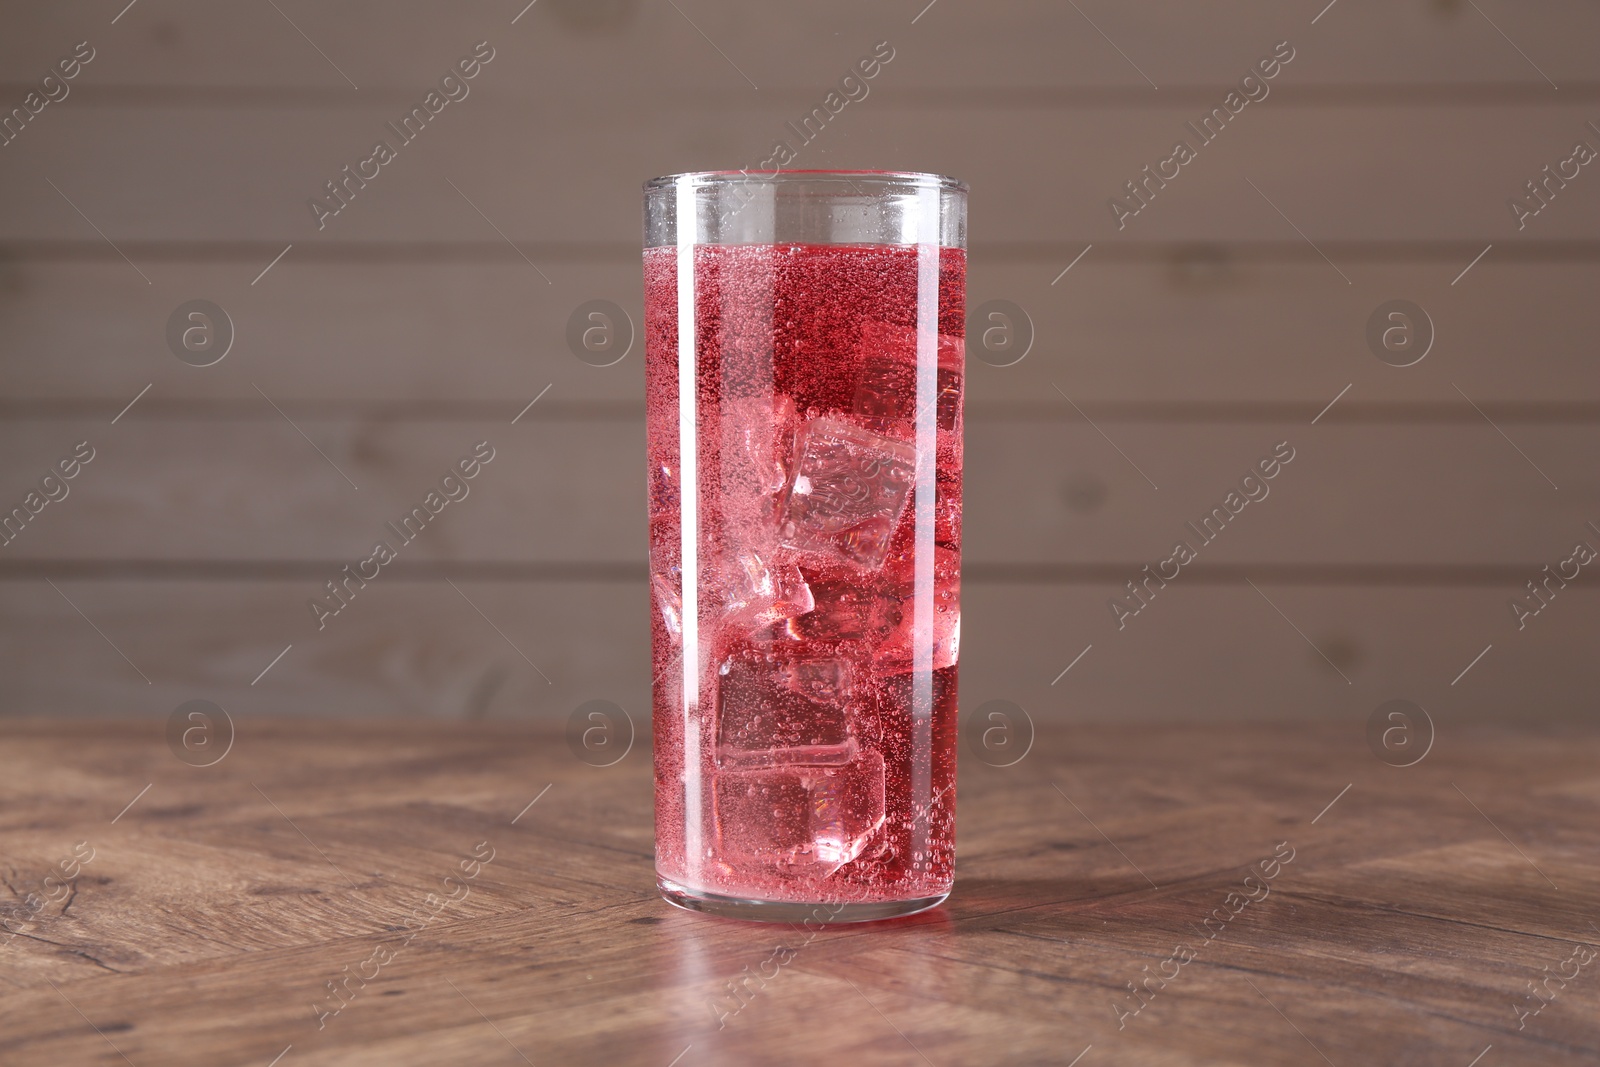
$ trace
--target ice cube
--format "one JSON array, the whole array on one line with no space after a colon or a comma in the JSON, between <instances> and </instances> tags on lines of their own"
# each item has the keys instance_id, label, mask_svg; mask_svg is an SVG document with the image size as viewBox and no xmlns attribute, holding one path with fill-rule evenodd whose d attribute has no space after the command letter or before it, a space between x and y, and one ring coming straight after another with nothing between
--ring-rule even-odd
<instances>
[{"instance_id":1,"label":"ice cube","mask_svg":"<svg viewBox=\"0 0 1600 1067\"><path fill-rule=\"evenodd\" d=\"M651 579L657 609L662 615L663 625L674 648L681 643L682 631L681 568L673 564L666 573L652 572Z\"/></svg>"},{"instance_id":2,"label":"ice cube","mask_svg":"<svg viewBox=\"0 0 1600 1067\"><path fill-rule=\"evenodd\" d=\"M963 376L961 372L941 366L938 372L936 395L936 420L939 430L954 431L960 419Z\"/></svg>"},{"instance_id":3,"label":"ice cube","mask_svg":"<svg viewBox=\"0 0 1600 1067\"><path fill-rule=\"evenodd\" d=\"M815 862L836 867L854 860L885 820L885 769L881 754L868 750L846 767L828 768L802 776L810 792L810 837Z\"/></svg>"},{"instance_id":4,"label":"ice cube","mask_svg":"<svg viewBox=\"0 0 1600 1067\"><path fill-rule=\"evenodd\" d=\"M936 589L934 609L929 620L927 634L918 625L909 600L901 605L898 624L885 641L879 645L874 654L873 667L880 675L886 676L917 670L916 652L925 642L928 646L928 669L937 670L956 665L959 655L960 627L960 611L954 594Z\"/></svg>"},{"instance_id":5,"label":"ice cube","mask_svg":"<svg viewBox=\"0 0 1600 1067\"><path fill-rule=\"evenodd\" d=\"M796 468L778 530L784 547L822 552L871 570L881 566L891 538L903 512L917 471L915 448L831 417L813 418L801 427Z\"/></svg>"},{"instance_id":6,"label":"ice cube","mask_svg":"<svg viewBox=\"0 0 1600 1067\"><path fill-rule=\"evenodd\" d=\"M650 480L650 515L667 515L678 505L680 497L678 479L674 469L669 463L652 466Z\"/></svg>"},{"instance_id":7,"label":"ice cube","mask_svg":"<svg viewBox=\"0 0 1600 1067\"><path fill-rule=\"evenodd\" d=\"M839 699L820 701L812 698L819 688L807 685L833 676L838 687L839 671L825 662L792 661L751 652L730 657L718 668L716 761L719 766L766 767L790 764L844 764L855 756L858 746L851 731L846 688L841 690Z\"/></svg>"},{"instance_id":8,"label":"ice cube","mask_svg":"<svg viewBox=\"0 0 1600 1067\"><path fill-rule=\"evenodd\" d=\"M880 424L913 418L916 393L915 357L913 348L911 359L906 359L885 353L870 353L864 356L852 410L857 415Z\"/></svg>"},{"instance_id":9,"label":"ice cube","mask_svg":"<svg viewBox=\"0 0 1600 1067\"><path fill-rule=\"evenodd\" d=\"M769 625L811 611L814 604L812 593L798 567L791 563L769 563L756 551L747 549L736 552L729 570L725 609L725 625L742 632Z\"/></svg>"},{"instance_id":10,"label":"ice cube","mask_svg":"<svg viewBox=\"0 0 1600 1067\"><path fill-rule=\"evenodd\" d=\"M934 511L934 541L941 547L959 551L961 540L961 480L950 467L941 463L936 475L936 485Z\"/></svg>"},{"instance_id":11,"label":"ice cube","mask_svg":"<svg viewBox=\"0 0 1600 1067\"><path fill-rule=\"evenodd\" d=\"M830 658L793 660L781 666L780 675L787 683L790 689L817 703L826 704L844 702L851 694L853 674L848 660Z\"/></svg>"},{"instance_id":12,"label":"ice cube","mask_svg":"<svg viewBox=\"0 0 1600 1067\"><path fill-rule=\"evenodd\" d=\"M765 396L728 398L724 401L722 414L723 440L720 475L723 495L730 498L736 495L754 499L778 493L788 484L794 433L799 420L793 400L785 394L770 394Z\"/></svg>"},{"instance_id":13,"label":"ice cube","mask_svg":"<svg viewBox=\"0 0 1600 1067\"><path fill-rule=\"evenodd\" d=\"M904 433L915 418L917 395L918 336L915 328L870 321L864 327L860 344L861 370L852 411L877 429L892 428ZM962 338L940 334L937 341L936 420L939 430L954 431L959 421L964 370L964 342Z\"/></svg>"},{"instance_id":14,"label":"ice cube","mask_svg":"<svg viewBox=\"0 0 1600 1067\"><path fill-rule=\"evenodd\" d=\"M736 869L747 866L769 870L775 865L806 876L826 876L861 854L885 820L885 781L882 755L864 751L845 766L793 767L716 773L714 805L718 860Z\"/></svg>"},{"instance_id":15,"label":"ice cube","mask_svg":"<svg viewBox=\"0 0 1600 1067\"><path fill-rule=\"evenodd\" d=\"M891 624L883 616L881 599L859 582L836 577L813 577L808 580L814 603L813 611L788 620L780 637L795 641L833 644L875 639Z\"/></svg>"},{"instance_id":16,"label":"ice cube","mask_svg":"<svg viewBox=\"0 0 1600 1067\"><path fill-rule=\"evenodd\" d=\"M955 665L959 655L960 625L959 592L960 585L959 552L935 545L933 552L932 608L928 618L919 623L916 610L914 552L908 551L889 557L883 576L875 585L889 629L879 642L873 654L873 668L881 677L908 672L917 669L917 650L926 645L929 669L937 670Z\"/></svg>"}]
</instances>

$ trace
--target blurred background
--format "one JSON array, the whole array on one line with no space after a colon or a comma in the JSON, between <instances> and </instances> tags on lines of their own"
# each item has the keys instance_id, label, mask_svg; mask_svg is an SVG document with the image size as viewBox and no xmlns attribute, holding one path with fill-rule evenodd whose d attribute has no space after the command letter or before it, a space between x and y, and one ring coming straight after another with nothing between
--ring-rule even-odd
<instances>
[{"instance_id":1,"label":"blurred background","mask_svg":"<svg viewBox=\"0 0 1600 1067\"><path fill-rule=\"evenodd\" d=\"M1042 723L1264 718L1362 722L1382 701L1406 697L1441 719L1574 717L1591 712L1599 674L1600 562L1534 600L1526 587L1600 539L1599 168L1573 161L1577 142L1600 148L1600 6L1575 0L1348 0L889 2L750 5L721 0L411 2L100 0L9 7L0 36L0 333L0 507L25 509L0 552L0 713L10 716L165 716L185 700L213 700L235 714L563 720L585 700L614 700L646 728L649 704L642 348L621 343L640 323L640 182L673 171L760 166L785 141L798 168L903 168L953 174L971 185L967 418L963 707L1010 699ZM495 451L470 489L320 628L309 606L481 441ZM1108 607L1282 441L1294 451L1270 487L1132 618ZM1163 160L1273 52L1293 57L1121 227L1108 201ZM569 321L594 300L617 306L615 348L599 354L568 345ZM827 94L873 53L892 58L837 112ZM451 93L409 143L390 130L432 93ZM397 149L375 177L329 192L384 139ZM1014 347L986 353L979 338L1003 308ZM70 480L44 479L84 441L93 455ZM476 75L439 86L476 49Z\"/></svg>"}]
</instances>

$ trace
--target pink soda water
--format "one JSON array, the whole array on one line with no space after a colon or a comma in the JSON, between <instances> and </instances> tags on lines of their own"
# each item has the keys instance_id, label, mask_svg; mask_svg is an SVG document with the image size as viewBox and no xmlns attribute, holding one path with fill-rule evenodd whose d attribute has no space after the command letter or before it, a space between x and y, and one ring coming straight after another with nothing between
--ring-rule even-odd
<instances>
[{"instance_id":1,"label":"pink soda water","mask_svg":"<svg viewBox=\"0 0 1600 1067\"><path fill-rule=\"evenodd\" d=\"M951 885L957 716L965 251L914 245L778 244L697 245L692 249L694 366L680 366L678 248L648 248L644 257L657 867L665 889L763 902L897 902L942 897Z\"/></svg>"}]
</instances>

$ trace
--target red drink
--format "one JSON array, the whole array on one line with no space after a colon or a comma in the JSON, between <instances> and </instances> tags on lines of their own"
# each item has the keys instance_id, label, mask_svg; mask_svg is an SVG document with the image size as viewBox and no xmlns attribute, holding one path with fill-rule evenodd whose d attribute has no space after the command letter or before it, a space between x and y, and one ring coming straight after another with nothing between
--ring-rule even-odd
<instances>
[{"instance_id":1,"label":"red drink","mask_svg":"<svg viewBox=\"0 0 1600 1067\"><path fill-rule=\"evenodd\" d=\"M953 845L961 497L965 251L916 245L782 243L693 246L695 367L680 367L678 247L645 250L645 288L658 872L669 897L755 902L934 903L950 888ZM693 470L685 477L679 441L694 434ZM696 395L685 404L679 388L690 381Z\"/></svg>"}]
</instances>

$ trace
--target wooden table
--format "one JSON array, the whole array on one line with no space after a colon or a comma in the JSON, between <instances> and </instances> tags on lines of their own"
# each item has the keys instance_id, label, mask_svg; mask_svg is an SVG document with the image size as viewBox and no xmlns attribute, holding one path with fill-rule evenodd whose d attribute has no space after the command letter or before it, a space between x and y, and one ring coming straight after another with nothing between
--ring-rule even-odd
<instances>
[{"instance_id":1,"label":"wooden table","mask_svg":"<svg viewBox=\"0 0 1600 1067\"><path fill-rule=\"evenodd\" d=\"M169 752L160 724L14 721L0 727L0 862L18 934L0 949L0 1062L8 1065L313 1065L712 1064L1222 1064L1593 1065L1600 1056L1600 962L1586 946L1600 941L1600 732L1585 728L1509 731L1446 724L1421 764L1394 769L1369 752L1361 725L1089 728L1047 723L1027 759L1003 770L962 755L957 891L941 910L897 923L808 930L723 921L672 909L654 894L647 737L613 768L585 766L550 728L249 720L219 764L190 768Z\"/></svg>"}]
</instances>

